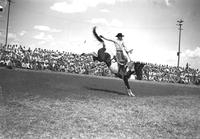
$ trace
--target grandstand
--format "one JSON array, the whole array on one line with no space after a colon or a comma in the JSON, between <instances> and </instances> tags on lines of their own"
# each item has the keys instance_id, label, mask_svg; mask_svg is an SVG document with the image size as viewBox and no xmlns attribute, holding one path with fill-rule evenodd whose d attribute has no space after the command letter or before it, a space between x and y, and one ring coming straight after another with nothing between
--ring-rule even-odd
<instances>
[{"instance_id":1,"label":"grandstand","mask_svg":"<svg viewBox=\"0 0 200 139\"><path fill-rule=\"evenodd\" d=\"M33 50L20 45L11 45L3 46L1 43L0 50L0 65L11 69L16 68L20 68L32 70L47 70L57 72L65 72L77 74L85 74L99 76L105 76L114 77L104 63L93 61L91 56L84 53L80 55L75 53L55 51L46 49L36 48ZM145 67L143 69L143 80L163 82L180 83L189 84L193 84L200 85L200 72L198 69L194 69L187 67L186 68L182 67L179 68L171 66L165 65L159 65L150 63L146 63Z\"/></svg>"}]
</instances>

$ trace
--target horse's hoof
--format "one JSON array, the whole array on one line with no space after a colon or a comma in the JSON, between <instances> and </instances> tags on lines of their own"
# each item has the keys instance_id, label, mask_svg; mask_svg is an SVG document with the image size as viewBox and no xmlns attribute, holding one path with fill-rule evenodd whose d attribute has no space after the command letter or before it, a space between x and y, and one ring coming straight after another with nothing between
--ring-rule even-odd
<instances>
[{"instance_id":1,"label":"horse's hoof","mask_svg":"<svg viewBox=\"0 0 200 139\"><path fill-rule=\"evenodd\" d=\"M129 96L134 97L135 97L135 96L129 88L127 91Z\"/></svg>"},{"instance_id":2,"label":"horse's hoof","mask_svg":"<svg viewBox=\"0 0 200 139\"><path fill-rule=\"evenodd\" d=\"M131 96L134 97L136 96L132 93Z\"/></svg>"},{"instance_id":3,"label":"horse's hoof","mask_svg":"<svg viewBox=\"0 0 200 139\"><path fill-rule=\"evenodd\" d=\"M98 57L97 53L93 52L90 54L93 56Z\"/></svg>"},{"instance_id":4,"label":"horse's hoof","mask_svg":"<svg viewBox=\"0 0 200 139\"><path fill-rule=\"evenodd\" d=\"M129 96L134 97L136 96L132 93L130 93Z\"/></svg>"}]
</instances>

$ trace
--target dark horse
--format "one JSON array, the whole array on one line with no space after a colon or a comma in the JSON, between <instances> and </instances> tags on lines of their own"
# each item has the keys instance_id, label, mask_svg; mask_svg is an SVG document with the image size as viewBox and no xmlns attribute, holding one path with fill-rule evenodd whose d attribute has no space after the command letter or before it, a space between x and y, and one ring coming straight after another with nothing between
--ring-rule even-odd
<instances>
[{"instance_id":1,"label":"dark horse","mask_svg":"<svg viewBox=\"0 0 200 139\"><path fill-rule=\"evenodd\" d=\"M136 73L136 79L141 80L142 78L142 68L143 68L145 64L139 62L135 62L131 61L126 64L126 66L122 65L117 62L118 61L114 55L114 59L113 57L112 59L110 54L106 52L105 44L103 40L96 32L96 27L94 27L93 30L93 34L98 41L102 43L103 47L98 50L97 56L93 55L93 60L96 61L96 60L101 62L105 62L105 63L113 74L115 74L115 76L121 78L124 82L127 89L127 92L129 96L135 96L131 90L130 86L128 81L132 74ZM120 68L121 70L118 69ZM120 67L121 66L123 67Z\"/></svg>"}]
</instances>

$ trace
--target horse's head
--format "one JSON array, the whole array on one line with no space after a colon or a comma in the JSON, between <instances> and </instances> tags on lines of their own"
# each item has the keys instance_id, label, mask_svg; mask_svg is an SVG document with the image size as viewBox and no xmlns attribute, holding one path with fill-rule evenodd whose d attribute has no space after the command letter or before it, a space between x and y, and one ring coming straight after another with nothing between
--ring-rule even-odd
<instances>
[{"instance_id":1,"label":"horse's head","mask_svg":"<svg viewBox=\"0 0 200 139\"><path fill-rule=\"evenodd\" d=\"M142 80L142 70L145 64L140 62L136 62L135 61L134 66L136 77L137 80Z\"/></svg>"},{"instance_id":2,"label":"horse's head","mask_svg":"<svg viewBox=\"0 0 200 139\"><path fill-rule=\"evenodd\" d=\"M127 72L126 77L129 78L130 78L132 74L135 74L136 75L136 79L138 80L142 80L142 70L145 64L140 62L135 62L131 61L127 63Z\"/></svg>"}]
</instances>

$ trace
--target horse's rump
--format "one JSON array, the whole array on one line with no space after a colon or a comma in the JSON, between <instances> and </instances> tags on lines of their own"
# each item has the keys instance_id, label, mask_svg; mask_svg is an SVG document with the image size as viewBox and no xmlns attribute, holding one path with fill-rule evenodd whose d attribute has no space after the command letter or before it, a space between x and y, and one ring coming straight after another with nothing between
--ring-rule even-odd
<instances>
[{"instance_id":1,"label":"horse's rump","mask_svg":"<svg viewBox=\"0 0 200 139\"><path fill-rule=\"evenodd\" d=\"M102 47L104 48L100 48L98 51L98 60L101 62L105 62L108 66L112 63L110 63L111 61L111 57L109 53L105 52L106 50L106 48Z\"/></svg>"}]
</instances>

